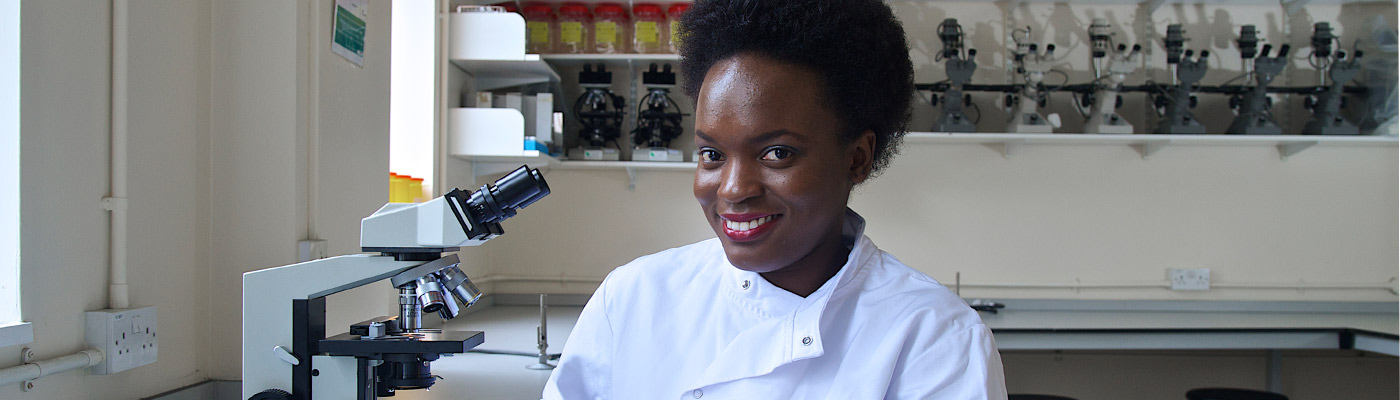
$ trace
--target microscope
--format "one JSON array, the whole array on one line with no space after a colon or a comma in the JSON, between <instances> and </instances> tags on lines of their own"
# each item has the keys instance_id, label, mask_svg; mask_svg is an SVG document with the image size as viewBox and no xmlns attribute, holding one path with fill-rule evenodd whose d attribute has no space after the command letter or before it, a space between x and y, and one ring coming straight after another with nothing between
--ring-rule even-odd
<instances>
[{"instance_id":1,"label":"microscope","mask_svg":"<svg viewBox=\"0 0 1400 400\"><path fill-rule=\"evenodd\" d=\"M970 95L963 95L963 86L969 83L977 67L975 60L976 49L964 49L964 34L956 19L949 18L944 20L938 27L939 37L944 47L939 55L945 62L945 69L950 86L942 95L942 105L939 118L933 130L937 132L971 133L976 131L976 126L968 118L964 111L964 107L973 106ZM934 106L938 105L940 94L934 93L931 101Z\"/></svg>"},{"instance_id":2,"label":"microscope","mask_svg":"<svg viewBox=\"0 0 1400 400\"><path fill-rule=\"evenodd\" d=\"M1332 42L1336 40L1328 23L1320 22L1315 24L1315 33L1312 40L1314 65L1318 66L1319 72L1324 75L1319 77L1319 82L1323 83L1330 78L1331 86L1325 86L1321 92L1305 99L1304 106L1313 111L1313 118L1304 127L1303 134L1335 135L1359 135L1359 128L1342 117L1339 110L1346 105L1343 89L1344 85L1354 79L1361 69L1360 59L1364 53L1354 48L1350 58L1344 50L1332 51Z\"/></svg>"},{"instance_id":3,"label":"microscope","mask_svg":"<svg viewBox=\"0 0 1400 400\"><path fill-rule=\"evenodd\" d=\"M1252 76L1255 82L1255 86L1242 94L1231 95L1230 106L1238 113L1227 130L1226 134L1269 135L1279 135L1283 132L1274 121L1270 109L1273 101L1268 97L1267 87L1280 72L1287 66L1290 49L1290 45L1286 44L1281 45L1276 57L1269 57L1273 45L1266 44L1253 61ZM1249 56L1242 52L1242 58L1249 60Z\"/></svg>"},{"instance_id":4,"label":"microscope","mask_svg":"<svg viewBox=\"0 0 1400 400\"><path fill-rule=\"evenodd\" d=\"M1153 132L1157 134L1206 134L1204 125L1195 117L1191 110L1197 103L1196 97L1191 94L1193 86L1205 77L1208 68L1207 59L1210 51L1202 50L1198 59L1192 60L1193 52L1189 50L1184 50L1185 32L1180 24L1168 25L1167 35L1163 42L1167 53L1167 61L1170 68L1173 82L1167 93L1157 95L1154 99L1154 104L1161 118Z\"/></svg>"},{"instance_id":5,"label":"microscope","mask_svg":"<svg viewBox=\"0 0 1400 400\"><path fill-rule=\"evenodd\" d=\"M574 114L582 126L578 134L583 143L580 148L573 149L570 155L571 159L588 160L619 161L618 149L605 147L607 142L612 142L616 145L616 140L621 134L621 129L625 115L625 99L611 92L612 73L606 70L605 64L599 63L595 72L592 64L585 64L579 74L579 82L584 91L574 104Z\"/></svg>"},{"instance_id":6,"label":"microscope","mask_svg":"<svg viewBox=\"0 0 1400 400\"><path fill-rule=\"evenodd\" d=\"M1044 53L1038 53L1038 44L1030 42L1030 27L1018 29L1013 32L1013 39L1017 46L1014 52L1014 60L1017 66L1017 72L1023 75L1024 83L1018 95L1006 94L1004 107L1012 115L1005 130L1009 133L1052 133L1054 128L1060 127L1060 119L1058 114L1053 113L1043 118L1036 109L1045 105L1048 99L1048 92L1044 90L1043 81L1044 75L1052 69L1054 44L1047 44Z\"/></svg>"},{"instance_id":7,"label":"microscope","mask_svg":"<svg viewBox=\"0 0 1400 400\"><path fill-rule=\"evenodd\" d=\"M1116 113L1116 109L1122 105L1122 98L1119 92L1127 75L1135 71L1141 49L1141 45L1134 45L1129 52L1127 45L1119 44L1115 50L1109 50L1112 46L1107 20L1095 17L1089 31L1092 45L1092 59L1095 77L1094 90L1085 103L1093 105L1084 128L1085 133L1100 134L1133 134L1133 126ZM1107 63L1102 62L1107 57Z\"/></svg>"},{"instance_id":8,"label":"microscope","mask_svg":"<svg viewBox=\"0 0 1400 400\"><path fill-rule=\"evenodd\" d=\"M477 246L504 233L499 223L551 192L539 171L524 166L473 193L459 189L423 203L388 203L361 223L361 247L367 254L339 256L245 273L243 277L242 398L253 400L372 399L391 396L398 390L426 389L436 383L429 364L442 356L467 352L484 342L484 332L422 329L422 313L436 313L448 320L478 300L481 294L459 267L458 255L442 255L459 250L461 246ZM349 332L327 337L326 296L387 279L399 293L400 315L379 317L350 325Z\"/></svg>"},{"instance_id":9,"label":"microscope","mask_svg":"<svg viewBox=\"0 0 1400 400\"><path fill-rule=\"evenodd\" d=\"M634 147L632 157L633 161L654 161L685 162L685 156L681 150L668 148L670 142L680 136L683 132L682 119L686 114L682 113L678 105L669 97L670 89L676 85L676 75L669 64L665 64L663 69L659 71L657 63L651 63L647 72L643 72L643 83L648 91L639 105L636 127L632 132Z\"/></svg>"}]
</instances>

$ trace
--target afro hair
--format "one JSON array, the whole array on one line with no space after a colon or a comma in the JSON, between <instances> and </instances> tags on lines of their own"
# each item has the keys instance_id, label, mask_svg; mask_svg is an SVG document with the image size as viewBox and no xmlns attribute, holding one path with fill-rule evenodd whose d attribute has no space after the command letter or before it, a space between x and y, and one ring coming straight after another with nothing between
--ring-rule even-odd
<instances>
[{"instance_id":1,"label":"afro hair","mask_svg":"<svg viewBox=\"0 0 1400 400\"><path fill-rule=\"evenodd\" d=\"M911 110L913 94L913 69L903 28L889 7L881 0L697 0L681 17L681 72L687 78L682 89L691 98L697 97L705 76L715 64L740 54L755 54L808 69L823 77L824 98L821 102L844 124L842 143L848 145L868 129L876 136L872 169L872 177L886 167L904 137Z\"/></svg>"}]
</instances>

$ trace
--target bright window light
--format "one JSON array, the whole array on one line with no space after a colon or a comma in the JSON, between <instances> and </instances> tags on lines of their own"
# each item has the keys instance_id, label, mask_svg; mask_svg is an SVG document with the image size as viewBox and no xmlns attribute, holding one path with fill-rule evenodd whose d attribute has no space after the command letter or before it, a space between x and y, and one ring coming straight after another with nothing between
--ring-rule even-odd
<instances>
[{"instance_id":1,"label":"bright window light","mask_svg":"<svg viewBox=\"0 0 1400 400\"><path fill-rule=\"evenodd\" d=\"M435 50L436 37L435 26L437 0L397 0L392 2L390 124L390 172L424 178L424 185L432 185L434 166L435 107L436 83Z\"/></svg>"},{"instance_id":2,"label":"bright window light","mask_svg":"<svg viewBox=\"0 0 1400 400\"><path fill-rule=\"evenodd\" d=\"M19 189L20 167L20 133L20 45L20 7L19 0L0 0L0 189L0 225L0 326L20 321L20 279L19 262L20 196Z\"/></svg>"}]
</instances>

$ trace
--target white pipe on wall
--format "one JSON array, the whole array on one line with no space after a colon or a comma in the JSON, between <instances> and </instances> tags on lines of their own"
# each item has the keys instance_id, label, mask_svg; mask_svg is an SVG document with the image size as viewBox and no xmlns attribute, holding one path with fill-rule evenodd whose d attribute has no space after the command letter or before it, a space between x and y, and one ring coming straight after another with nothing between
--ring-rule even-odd
<instances>
[{"instance_id":1,"label":"white pipe on wall","mask_svg":"<svg viewBox=\"0 0 1400 400\"><path fill-rule=\"evenodd\" d=\"M109 261L110 271L109 309L123 309L129 307L127 276L127 197L128 163L127 100L128 42L129 0L112 0L111 91L111 195L103 200L103 207L111 212Z\"/></svg>"},{"instance_id":2,"label":"white pipe on wall","mask_svg":"<svg viewBox=\"0 0 1400 400\"><path fill-rule=\"evenodd\" d=\"M94 366L104 361L105 355L101 350L93 349L87 349L74 354L32 362L18 366L0 369L0 386L4 386L72 370Z\"/></svg>"}]
</instances>

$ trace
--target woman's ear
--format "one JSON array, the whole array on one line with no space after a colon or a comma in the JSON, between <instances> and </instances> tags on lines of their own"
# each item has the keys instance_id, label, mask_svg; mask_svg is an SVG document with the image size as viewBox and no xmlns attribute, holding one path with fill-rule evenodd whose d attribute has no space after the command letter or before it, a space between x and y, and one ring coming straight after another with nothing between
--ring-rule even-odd
<instances>
[{"instance_id":1,"label":"woman's ear","mask_svg":"<svg viewBox=\"0 0 1400 400\"><path fill-rule=\"evenodd\" d=\"M849 147L849 159L850 161L848 173L852 186L857 185L861 183L870 177L873 166L874 154L874 150L876 143L876 137L872 130L865 130L853 141Z\"/></svg>"}]
</instances>

